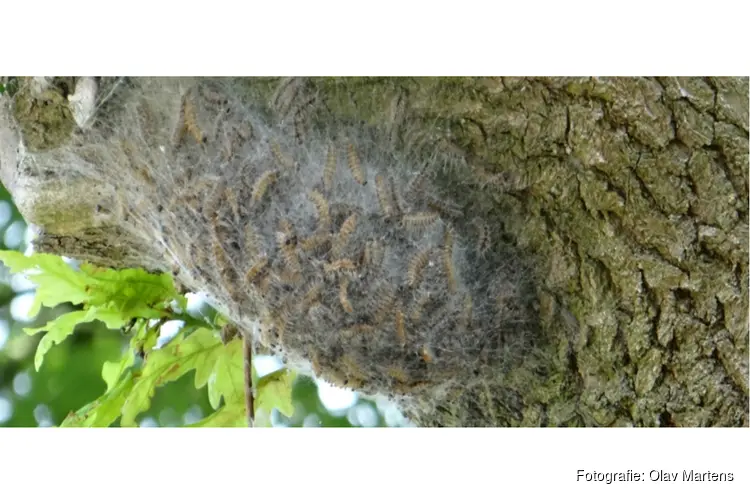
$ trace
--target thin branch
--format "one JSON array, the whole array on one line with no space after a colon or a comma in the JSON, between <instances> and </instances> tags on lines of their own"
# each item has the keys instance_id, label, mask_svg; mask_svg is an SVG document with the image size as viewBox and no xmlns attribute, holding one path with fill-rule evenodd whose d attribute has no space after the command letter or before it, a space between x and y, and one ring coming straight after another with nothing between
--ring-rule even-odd
<instances>
[{"instance_id":1,"label":"thin branch","mask_svg":"<svg viewBox=\"0 0 750 500\"><path fill-rule=\"evenodd\" d=\"M243 352L244 366L245 388L245 399L248 427L254 427L254 391L252 377L252 341L249 335L242 335L243 339Z\"/></svg>"}]
</instances>

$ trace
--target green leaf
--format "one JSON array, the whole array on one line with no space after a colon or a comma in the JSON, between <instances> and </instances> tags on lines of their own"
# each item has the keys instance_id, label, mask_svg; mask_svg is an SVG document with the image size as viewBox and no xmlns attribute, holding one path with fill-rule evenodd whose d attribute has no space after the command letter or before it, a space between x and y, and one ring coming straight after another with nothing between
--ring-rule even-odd
<instances>
[{"instance_id":1,"label":"green leaf","mask_svg":"<svg viewBox=\"0 0 750 500\"><path fill-rule=\"evenodd\" d=\"M270 413L274 407L289 418L294 414L294 407L292 401L292 389L296 374L290 370L283 368L267 375L261 378L258 382L256 391L255 406L256 413L260 410L264 410Z\"/></svg>"},{"instance_id":2,"label":"green leaf","mask_svg":"<svg viewBox=\"0 0 750 500\"><path fill-rule=\"evenodd\" d=\"M121 377L135 362L135 351L130 347L123 356L121 360L117 362L111 362L107 361L103 363L102 372L102 377L107 385L107 392L111 391Z\"/></svg>"},{"instance_id":3,"label":"green leaf","mask_svg":"<svg viewBox=\"0 0 750 500\"><path fill-rule=\"evenodd\" d=\"M93 321L98 319L102 321L110 328L118 328L124 324L126 320L109 311L102 311L95 308L85 310L74 311L64 314L49 322L44 326L36 328L25 328L24 330L28 335L33 335L41 331L47 331L47 334L43 337L38 346L35 356L35 367L37 371L40 369L45 355L53 345L61 343L63 341L74 332L76 325Z\"/></svg>"},{"instance_id":4,"label":"green leaf","mask_svg":"<svg viewBox=\"0 0 750 500\"><path fill-rule=\"evenodd\" d=\"M30 309L29 315L34 316L38 313L42 305L52 307L62 303L80 304L89 299L86 276L70 267L61 257L54 255L41 253L28 256L16 251L0 251L0 258L12 273L27 272L28 279L38 285L35 295L35 300Z\"/></svg>"},{"instance_id":5,"label":"green leaf","mask_svg":"<svg viewBox=\"0 0 750 500\"><path fill-rule=\"evenodd\" d=\"M230 405L225 405L200 421L184 427L247 427L247 422L246 409L243 403L235 403Z\"/></svg>"},{"instance_id":6,"label":"green leaf","mask_svg":"<svg viewBox=\"0 0 750 500\"><path fill-rule=\"evenodd\" d=\"M121 409L129 393L135 385L136 376L133 372L129 372L119 383L110 390L95 401L72 413L61 423L60 427L106 427L115 422L121 413Z\"/></svg>"},{"instance_id":7,"label":"green leaf","mask_svg":"<svg viewBox=\"0 0 750 500\"><path fill-rule=\"evenodd\" d=\"M119 270L100 268L84 262L81 266L81 270L89 279L88 290L91 296L88 303L114 311L125 317L160 318L164 312L155 307L160 304L179 299L180 295L176 292L171 274L151 274L142 269L127 269Z\"/></svg>"},{"instance_id":8,"label":"green leaf","mask_svg":"<svg viewBox=\"0 0 750 500\"><path fill-rule=\"evenodd\" d=\"M218 408L222 395L226 404L232 404L240 401L244 406L245 387L244 374L243 339L239 337L231 341L220 352L208 381L208 388L209 400L213 408Z\"/></svg>"},{"instance_id":9,"label":"green leaf","mask_svg":"<svg viewBox=\"0 0 750 500\"><path fill-rule=\"evenodd\" d=\"M37 328L25 328L24 330L27 334L32 335L42 331L47 331L39 343L36 351L34 363L37 371L40 369L45 355L53 345L60 343L73 333L77 324L89 321L89 311L73 311L60 316L41 327Z\"/></svg>"},{"instance_id":10,"label":"green leaf","mask_svg":"<svg viewBox=\"0 0 750 500\"><path fill-rule=\"evenodd\" d=\"M185 298L177 293L171 275L165 273L159 274L151 274L142 269L128 269L118 270L102 268L86 263L81 264L80 270L75 270L59 256L41 253L28 256L16 251L0 251L0 258L13 273L26 272L29 279L38 285L34 302L30 310L30 315L36 315L42 305L50 307L69 302L75 304L86 303L103 311L109 311L112 317L133 318L131 317L158 318L163 317L166 304L174 300L183 308L186 303Z\"/></svg>"},{"instance_id":11,"label":"green leaf","mask_svg":"<svg viewBox=\"0 0 750 500\"><path fill-rule=\"evenodd\" d=\"M141 375L127 399L122 410L122 426L135 426L135 417L149 408L151 399L157 387L178 379L189 371L196 369L202 374L208 369L209 373L213 368L220 351L224 346L214 331L206 329L199 329L187 338L182 333L161 349L152 351L145 361Z\"/></svg>"}]
</instances>

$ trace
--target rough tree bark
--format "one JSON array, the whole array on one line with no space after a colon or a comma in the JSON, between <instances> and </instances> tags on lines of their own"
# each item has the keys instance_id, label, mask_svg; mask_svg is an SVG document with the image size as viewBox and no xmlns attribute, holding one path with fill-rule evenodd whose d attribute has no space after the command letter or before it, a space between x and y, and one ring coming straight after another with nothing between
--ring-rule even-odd
<instances>
[{"instance_id":1,"label":"rough tree bark","mask_svg":"<svg viewBox=\"0 0 750 500\"><path fill-rule=\"evenodd\" d=\"M307 84L335 117L386 126L398 136L412 133L428 138L437 150L461 159L472 172L475 188L468 195L501 225L508 240L533 261L543 342L538 352L512 370L479 387L453 393L438 407L415 414L422 426L748 426L748 78L457 78L453 79L310 79ZM67 176L65 159L18 149L21 136L28 146L41 128L50 139L43 149L52 150L71 130L72 115L47 121L30 112L16 124L7 98L3 98L0 120L0 176L27 220L44 228L43 246L107 265L170 269L164 254L147 240L129 240L119 226L118 212L101 211L102 201L115 196L118 188L105 180ZM59 87L47 91L47 105L65 107ZM259 80L258 87L274 85Z\"/></svg>"}]
</instances>

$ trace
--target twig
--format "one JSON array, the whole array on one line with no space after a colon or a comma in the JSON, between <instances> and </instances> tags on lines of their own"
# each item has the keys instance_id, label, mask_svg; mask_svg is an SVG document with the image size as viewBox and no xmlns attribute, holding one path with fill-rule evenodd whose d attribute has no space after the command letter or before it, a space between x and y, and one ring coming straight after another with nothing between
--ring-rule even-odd
<instances>
[{"instance_id":1,"label":"twig","mask_svg":"<svg viewBox=\"0 0 750 500\"><path fill-rule=\"evenodd\" d=\"M249 335L243 334L243 352L244 366L245 388L245 399L248 427L253 427L254 423L254 392L252 378L252 341Z\"/></svg>"}]
</instances>

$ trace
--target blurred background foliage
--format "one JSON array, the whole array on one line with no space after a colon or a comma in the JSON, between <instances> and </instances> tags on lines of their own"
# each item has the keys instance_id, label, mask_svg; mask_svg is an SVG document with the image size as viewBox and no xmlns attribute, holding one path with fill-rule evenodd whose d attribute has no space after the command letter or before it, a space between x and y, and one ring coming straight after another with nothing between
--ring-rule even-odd
<instances>
[{"instance_id":1,"label":"blurred background foliage","mask_svg":"<svg viewBox=\"0 0 750 500\"><path fill-rule=\"evenodd\" d=\"M38 342L42 335L30 336L23 332L23 327L40 326L58 315L74 309L71 305L42 310L35 318L27 316L34 294L33 284L19 275L12 275L0 264L0 427L58 426L67 415L100 396L107 389L101 375L103 362L117 360L127 346L128 338L118 331L110 331L100 322L79 325L75 334L49 352L40 371L35 372L33 360ZM370 400L350 391L335 388L322 381L299 376L293 390L295 413L290 419L274 411L272 421L274 426L310 427L316 426L335 427L410 426L396 407L384 399ZM176 427L195 422L211 413L206 387L197 391L193 385L193 375L189 375L158 389L150 409L139 417L140 426ZM30 232L4 187L0 184L0 248L24 251L29 247ZM281 367L281 363L276 358L258 357L255 368L261 376Z\"/></svg>"}]
</instances>

